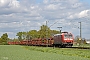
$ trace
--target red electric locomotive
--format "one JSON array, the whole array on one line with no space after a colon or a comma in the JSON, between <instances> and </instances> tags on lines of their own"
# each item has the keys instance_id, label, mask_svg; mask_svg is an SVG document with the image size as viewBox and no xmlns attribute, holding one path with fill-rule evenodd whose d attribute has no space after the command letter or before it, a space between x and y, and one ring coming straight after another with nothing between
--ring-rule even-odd
<instances>
[{"instance_id":1,"label":"red electric locomotive","mask_svg":"<svg viewBox=\"0 0 90 60\"><path fill-rule=\"evenodd\" d=\"M73 39L73 34L67 32L63 32L60 34L55 34L53 37L54 41L53 45L56 46L66 47L67 46L72 46L73 45L74 37Z\"/></svg>"}]
</instances>

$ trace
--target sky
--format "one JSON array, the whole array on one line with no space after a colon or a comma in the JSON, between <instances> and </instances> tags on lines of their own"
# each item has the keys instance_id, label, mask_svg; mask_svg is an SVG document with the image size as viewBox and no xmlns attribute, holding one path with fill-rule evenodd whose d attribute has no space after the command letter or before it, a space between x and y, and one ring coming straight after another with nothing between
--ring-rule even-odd
<instances>
[{"instance_id":1,"label":"sky","mask_svg":"<svg viewBox=\"0 0 90 60\"><path fill-rule=\"evenodd\" d=\"M81 2L86 3L90 5L90 0L80 0Z\"/></svg>"},{"instance_id":2,"label":"sky","mask_svg":"<svg viewBox=\"0 0 90 60\"><path fill-rule=\"evenodd\" d=\"M80 35L80 23L78 22L81 22L82 38L90 39L90 0L72 0L74 1L70 0L0 0L0 36L2 36L2 34L7 33L8 33L9 38L16 38L16 34L21 31L23 32L24 31L26 32L32 30L39 30L41 26L46 24L46 21L48 21L47 24L48 27L50 27L50 29L54 30L58 30L58 31L60 30L56 27L62 27L61 31L67 31L73 33L74 37Z\"/></svg>"}]
</instances>

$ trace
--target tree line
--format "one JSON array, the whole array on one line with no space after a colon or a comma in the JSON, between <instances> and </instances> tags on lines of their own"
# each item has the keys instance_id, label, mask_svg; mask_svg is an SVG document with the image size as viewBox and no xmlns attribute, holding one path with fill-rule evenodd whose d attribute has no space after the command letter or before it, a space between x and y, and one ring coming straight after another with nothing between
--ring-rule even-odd
<instances>
[{"instance_id":1,"label":"tree line","mask_svg":"<svg viewBox=\"0 0 90 60\"><path fill-rule=\"evenodd\" d=\"M36 31L38 30L32 30L25 32L19 31L21 32L17 32L16 36L19 38L16 38L12 39L8 38L8 34L6 33L3 34L0 39L0 44L7 44L8 41L18 41L25 40L29 40L37 38L49 38L53 35L61 32L55 30L51 30L48 26L44 25L42 25L41 27L40 25L40 30Z\"/></svg>"},{"instance_id":2,"label":"tree line","mask_svg":"<svg viewBox=\"0 0 90 60\"><path fill-rule=\"evenodd\" d=\"M41 27L40 25L40 30L36 31L38 30L31 30L27 32L18 32L16 36L18 36L18 40L28 40L36 38L48 38L52 36L54 34L60 33L58 32L60 31L52 30L48 27L49 26L43 25Z\"/></svg>"}]
</instances>

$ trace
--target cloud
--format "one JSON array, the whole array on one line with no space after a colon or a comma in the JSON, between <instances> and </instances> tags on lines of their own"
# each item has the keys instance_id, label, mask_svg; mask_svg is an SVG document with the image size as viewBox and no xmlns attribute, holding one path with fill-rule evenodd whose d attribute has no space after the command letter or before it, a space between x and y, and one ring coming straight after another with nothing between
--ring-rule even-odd
<instances>
[{"instance_id":1,"label":"cloud","mask_svg":"<svg viewBox=\"0 0 90 60\"><path fill-rule=\"evenodd\" d=\"M25 12L26 11L25 7L23 10L22 6L19 1L15 0L0 0L0 15L3 15L1 14L6 15L14 13L18 13Z\"/></svg>"},{"instance_id":2,"label":"cloud","mask_svg":"<svg viewBox=\"0 0 90 60\"><path fill-rule=\"evenodd\" d=\"M89 16L90 16L90 10L84 10L78 13L72 14L67 18L73 19L78 18L85 18Z\"/></svg>"},{"instance_id":3,"label":"cloud","mask_svg":"<svg viewBox=\"0 0 90 60\"><path fill-rule=\"evenodd\" d=\"M57 9L57 5L51 4L45 7L47 8L44 9L51 10L56 10Z\"/></svg>"},{"instance_id":4,"label":"cloud","mask_svg":"<svg viewBox=\"0 0 90 60\"><path fill-rule=\"evenodd\" d=\"M81 11L79 14L79 17L82 18L83 17L87 17L89 12L90 12L90 10L83 10L85 11Z\"/></svg>"},{"instance_id":5,"label":"cloud","mask_svg":"<svg viewBox=\"0 0 90 60\"><path fill-rule=\"evenodd\" d=\"M43 3L46 4L50 1L48 0L43 0Z\"/></svg>"},{"instance_id":6,"label":"cloud","mask_svg":"<svg viewBox=\"0 0 90 60\"><path fill-rule=\"evenodd\" d=\"M11 8L18 7L20 6L19 1L15 0L0 0L0 7L2 7L3 9L3 7L7 8L8 7L10 8L13 7Z\"/></svg>"},{"instance_id":7,"label":"cloud","mask_svg":"<svg viewBox=\"0 0 90 60\"><path fill-rule=\"evenodd\" d=\"M89 25L86 24L90 22L89 19L90 19L89 15L90 17L90 7L86 7L89 5L84 5L84 3L83 3L78 0L72 0L74 1L70 0L43 0L43 2L36 2L36 0L0 0L0 30L1 28L0 32L2 33L7 32L9 32L9 34L12 38L13 34L15 35L17 32L22 31L28 31L33 29L38 30L39 30L41 25L46 24L46 21L50 21L48 22L48 26L52 26L50 28L53 29L58 30L58 28L56 27L60 26L64 27L61 29L64 31L69 31L75 34L76 35L78 35L79 29L78 31L79 23L77 22L85 22L81 24L85 25L82 27L89 27ZM89 28L88 29L88 30L83 30L87 32L84 33L87 33L88 32ZM54 24L53 26L50 25ZM56 22L58 23L55 23Z\"/></svg>"}]
</instances>

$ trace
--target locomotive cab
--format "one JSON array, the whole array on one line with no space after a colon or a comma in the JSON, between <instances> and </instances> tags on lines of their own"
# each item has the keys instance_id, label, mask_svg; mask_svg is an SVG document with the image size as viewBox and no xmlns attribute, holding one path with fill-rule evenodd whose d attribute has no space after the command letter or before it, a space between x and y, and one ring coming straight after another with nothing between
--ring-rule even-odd
<instances>
[{"instance_id":1,"label":"locomotive cab","mask_svg":"<svg viewBox=\"0 0 90 60\"><path fill-rule=\"evenodd\" d=\"M70 46L74 45L73 44L73 41L74 39L72 34L70 33L62 35L64 36L63 41L63 45Z\"/></svg>"},{"instance_id":2,"label":"locomotive cab","mask_svg":"<svg viewBox=\"0 0 90 60\"><path fill-rule=\"evenodd\" d=\"M64 32L60 34L55 34L53 38L54 40L54 45L57 46L64 46L64 47L68 46L72 46L73 44L73 35L72 34L67 32Z\"/></svg>"}]
</instances>

